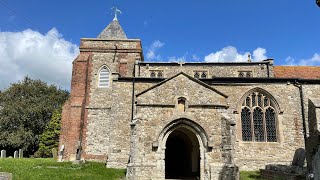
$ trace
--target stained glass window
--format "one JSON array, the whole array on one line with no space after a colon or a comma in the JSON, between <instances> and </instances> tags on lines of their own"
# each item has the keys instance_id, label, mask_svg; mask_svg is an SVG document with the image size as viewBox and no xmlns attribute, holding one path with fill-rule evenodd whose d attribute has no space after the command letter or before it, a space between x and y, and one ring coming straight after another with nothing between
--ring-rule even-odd
<instances>
[{"instance_id":1,"label":"stained glass window","mask_svg":"<svg viewBox=\"0 0 320 180\"><path fill-rule=\"evenodd\" d=\"M241 117L242 139L244 141L267 142L277 142L277 129L276 114L273 105L275 104L272 99L267 96L267 95L260 92L253 92L248 95L242 103Z\"/></svg>"},{"instance_id":2,"label":"stained glass window","mask_svg":"<svg viewBox=\"0 0 320 180\"><path fill-rule=\"evenodd\" d=\"M241 120L242 130L242 140L245 141L252 141L252 135L251 118L251 113L249 108L243 108L241 113L241 117L242 121Z\"/></svg>"},{"instance_id":3,"label":"stained glass window","mask_svg":"<svg viewBox=\"0 0 320 180\"><path fill-rule=\"evenodd\" d=\"M260 141L264 141L264 134L265 134L264 130L263 117L263 113L261 109L259 108L255 108L253 112L253 116L254 130L255 141L262 142Z\"/></svg>"},{"instance_id":4,"label":"stained glass window","mask_svg":"<svg viewBox=\"0 0 320 180\"><path fill-rule=\"evenodd\" d=\"M275 126L276 127L275 115L274 110L269 107L270 108L266 109L265 116L266 123L267 137L267 141L270 142L276 142L277 140L277 134Z\"/></svg>"}]
</instances>

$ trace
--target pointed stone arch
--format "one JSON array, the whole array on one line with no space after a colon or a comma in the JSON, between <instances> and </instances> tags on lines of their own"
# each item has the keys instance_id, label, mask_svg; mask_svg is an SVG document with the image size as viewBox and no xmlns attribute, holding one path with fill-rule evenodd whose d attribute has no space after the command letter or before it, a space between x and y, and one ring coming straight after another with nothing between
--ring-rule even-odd
<instances>
[{"instance_id":1,"label":"pointed stone arch","mask_svg":"<svg viewBox=\"0 0 320 180\"><path fill-rule=\"evenodd\" d=\"M257 87L248 91L242 96L237 104L237 111L239 112L237 130L238 137L241 142L251 142L278 143L282 142L282 137L280 129L281 120L280 122L278 115L283 113L277 101L271 93L261 88Z\"/></svg>"},{"instance_id":2,"label":"pointed stone arch","mask_svg":"<svg viewBox=\"0 0 320 180\"><path fill-rule=\"evenodd\" d=\"M259 93L266 95L269 99L270 97L270 99L272 103L272 107L273 105L274 109L278 114L283 113L283 111L280 107L279 103L278 102L270 92L266 91L266 90L259 87L256 87L244 93L240 99L237 104L237 107L236 108L238 112L241 112L242 104L243 102L251 93L256 92L261 92Z\"/></svg>"},{"instance_id":3,"label":"pointed stone arch","mask_svg":"<svg viewBox=\"0 0 320 180\"><path fill-rule=\"evenodd\" d=\"M110 68L106 65L105 64L101 66L98 71L98 87L101 88L109 88L111 84L111 80L112 74Z\"/></svg>"},{"instance_id":4,"label":"pointed stone arch","mask_svg":"<svg viewBox=\"0 0 320 180\"><path fill-rule=\"evenodd\" d=\"M191 120L184 118L180 118L182 119L179 119L172 121L165 126L158 136L157 142L158 142L161 147L163 141L166 142L164 138L166 138L176 129L180 127L184 127L190 130L196 134L197 134L200 141L199 140L199 144L201 142L203 147L206 148L208 148L208 136L204 129L197 123Z\"/></svg>"}]
</instances>

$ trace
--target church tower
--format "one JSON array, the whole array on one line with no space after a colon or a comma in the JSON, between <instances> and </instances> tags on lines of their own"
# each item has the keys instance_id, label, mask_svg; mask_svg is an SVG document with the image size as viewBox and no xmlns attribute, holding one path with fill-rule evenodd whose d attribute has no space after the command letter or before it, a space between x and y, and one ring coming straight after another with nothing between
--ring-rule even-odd
<instances>
[{"instance_id":1,"label":"church tower","mask_svg":"<svg viewBox=\"0 0 320 180\"><path fill-rule=\"evenodd\" d=\"M61 153L61 158L65 160L72 160L91 159L104 161L109 160L111 165L114 161L113 167L124 167L128 160L129 149L130 145L130 126L128 125L131 120L132 103L132 82L128 83L121 83L125 80L119 80L119 78L126 79L134 78L134 67L136 61L143 61L141 40L137 39L128 39L115 15L111 23L101 32L97 38L82 38L80 45L80 53L77 58L73 61L73 65L70 97L63 107L62 118L62 127L59 146ZM113 112L121 111L125 113L119 114ZM126 127L120 128L121 124L126 124ZM123 143L120 145L112 140ZM114 136L120 136L117 138L109 138ZM112 120L117 118L117 122ZM122 91L116 90L121 88Z\"/></svg>"}]
</instances>

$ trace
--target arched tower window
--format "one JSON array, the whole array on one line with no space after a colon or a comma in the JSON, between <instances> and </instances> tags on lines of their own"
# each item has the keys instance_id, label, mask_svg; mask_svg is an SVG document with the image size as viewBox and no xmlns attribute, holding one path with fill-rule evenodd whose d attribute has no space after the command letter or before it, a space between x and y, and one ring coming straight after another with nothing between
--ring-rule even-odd
<instances>
[{"instance_id":1,"label":"arched tower window","mask_svg":"<svg viewBox=\"0 0 320 180\"><path fill-rule=\"evenodd\" d=\"M277 136L277 123L276 119L277 119L275 111L275 102L267 94L258 91L254 91L246 96L242 102L241 113L241 121L242 141L266 142L277 142L278 137Z\"/></svg>"},{"instance_id":2,"label":"arched tower window","mask_svg":"<svg viewBox=\"0 0 320 180\"><path fill-rule=\"evenodd\" d=\"M109 69L105 66L103 66L100 71L99 74L98 87L101 88L108 88L110 84L110 73Z\"/></svg>"}]
</instances>

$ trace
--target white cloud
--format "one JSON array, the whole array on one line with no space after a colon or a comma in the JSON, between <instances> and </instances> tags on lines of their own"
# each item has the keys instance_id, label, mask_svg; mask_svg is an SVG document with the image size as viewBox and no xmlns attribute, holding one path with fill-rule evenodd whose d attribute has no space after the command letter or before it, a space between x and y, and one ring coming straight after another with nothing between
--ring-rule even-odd
<instances>
[{"instance_id":1,"label":"white cloud","mask_svg":"<svg viewBox=\"0 0 320 180\"><path fill-rule=\"evenodd\" d=\"M292 65L309 66L313 66L318 65L319 67L320 63L320 54L316 53L310 58L306 59L304 59L296 60L296 59L290 56L286 58L286 65Z\"/></svg>"},{"instance_id":2,"label":"white cloud","mask_svg":"<svg viewBox=\"0 0 320 180\"><path fill-rule=\"evenodd\" d=\"M200 57L199 57L195 54L192 55L192 60L197 62L200 61Z\"/></svg>"},{"instance_id":3,"label":"white cloud","mask_svg":"<svg viewBox=\"0 0 320 180\"><path fill-rule=\"evenodd\" d=\"M248 56L249 52L239 53L235 47L231 46L226 46L228 47L224 47L222 50L215 52L208 54L210 55L205 56L204 60L207 62L245 62L248 60ZM252 54L253 54L252 59L254 61L260 61L266 59L267 59L266 54L266 50L263 48L258 47L258 48L254 50Z\"/></svg>"},{"instance_id":4,"label":"white cloud","mask_svg":"<svg viewBox=\"0 0 320 180\"><path fill-rule=\"evenodd\" d=\"M35 79L40 79L50 84L54 84L65 89L69 89L70 85L72 66L72 62L79 52L78 50L78 46L63 39L61 34L54 28L46 34L42 34L36 31L28 29L21 32L0 32L0 89L7 88L12 83L22 80L25 75Z\"/></svg>"},{"instance_id":5,"label":"white cloud","mask_svg":"<svg viewBox=\"0 0 320 180\"><path fill-rule=\"evenodd\" d=\"M156 55L156 51L165 45L165 43L160 42L162 41L157 40L155 41L154 41L148 49L146 56L148 60L161 60L161 56L157 54Z\"/></svg>"},{"instance_id":6,"label":"white cloud","mask_svg":"<svg viewBox=\"0 0 320 180\"><path fill-rule=\"evenodd\" d=\"M254 61L259 61L267 59L266 54L266 49L258 47L258 48L253 51L252 57Z\"/></svg>"}]
</instances>

